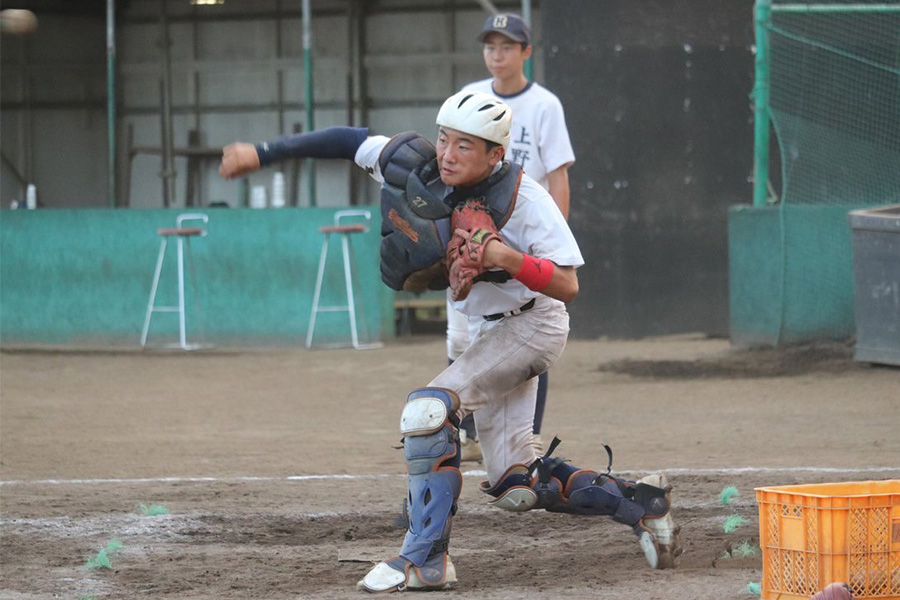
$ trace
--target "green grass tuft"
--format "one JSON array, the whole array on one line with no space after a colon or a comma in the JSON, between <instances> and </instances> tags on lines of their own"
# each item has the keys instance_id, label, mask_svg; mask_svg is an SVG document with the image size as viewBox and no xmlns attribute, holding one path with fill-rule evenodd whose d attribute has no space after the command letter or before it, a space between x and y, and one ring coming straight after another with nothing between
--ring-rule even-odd
<instances>
[{"instance_id":1,"label":"green grass tuft","mask_svg":"<svg viewBox=\"0 0 900 600\"><path fill-rule=\"evenodd\" d=\"M156 504L150 505L140 504L140 509L142 513L146 516L152 516L165 515L170 513L169 509L161 505Z\"/></svg>"},{"instance_id":2,"label":"green grass tuft","mask_svg":"<svg viewBox=\"0 0 900 600\"><path fill-rule=\"evenodd\" d=\"M754 557L760 555L760 549L746 540L733 547L732 553L740 557Z\"/></svg>"},{"instance_id":3,"label":"green grass tuft","mask_svg":"<svg viewBox=\"0 0 900 600\"><path fill-rule=\"evenodd\" d=\"M747 523L747 520L743 517L737 514L733 514L726 518L724 525L724 529L725 533L731 533L736 530L740 527Z\"/></svg>"},{"instance_id":4,"label":"green grass tuft","mask_svg":"<svg viewBox=\"0 0 900 600\"><path fill-rule=\"evenodd\" d=\"M720 501L721 505L725 506L729 505L732 501L740 495L736 487L734 486L727 486L721 491L720 496Z\"/></svg>"},{"instance_id":5,"label":"green grass tuft","mask_svg":"<svg viewBox=\"0 0 900 600\"><path fill-rule=\"evenodd\" d=\"M111 540L105 548L101 549L95 557L88 560L86 564L86 568L91 569L103 568L108 569L112 568L108 555L122 548L123 544L117 540Z\"/></svg>"}]
</instances>

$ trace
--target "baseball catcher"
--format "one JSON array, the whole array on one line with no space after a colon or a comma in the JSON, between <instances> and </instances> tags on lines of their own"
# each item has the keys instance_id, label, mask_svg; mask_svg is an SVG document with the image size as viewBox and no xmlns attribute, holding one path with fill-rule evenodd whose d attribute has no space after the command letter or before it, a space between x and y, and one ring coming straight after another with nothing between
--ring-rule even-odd
<instances>
[{"instance_id":1,"label":"baseball catcher","mask_svg":"<svg viewBox=\"0 0 900 600\"><path fill-rule=\"evenodd\" d=\"M382 277L391 287L407 289L411 282L437 289L450 287L454 308L466 315L472 343L448 368L408 395L400 419L408 488L408 528L398 553L373 567L357 585L365 592L392 592L410 589L443 589L458 579L450 554L451 525L461 490L459 422L473 412L488 478L480 487L494 507L517 512L540 509L585 516L604 515L631 528L651 568L674 568L681 550L671 508L671 487L662 473L632 482L600 471L577 467L555 454L558 439L538 458L531 443L538 375L548 369L563 351L570 328L565 304L578 294L577 270L584 260L568 225L547 191L504 158L510 141L510 108L488 94L463 90L447 99L437 115L438 134L432 157L427 141L412 132L388 138L352 128L334 128L264 145L235 145L226 147L220 172L228 177L286 157L335 155L351 159L382 183Z\"/></svg>"}]
</instances>

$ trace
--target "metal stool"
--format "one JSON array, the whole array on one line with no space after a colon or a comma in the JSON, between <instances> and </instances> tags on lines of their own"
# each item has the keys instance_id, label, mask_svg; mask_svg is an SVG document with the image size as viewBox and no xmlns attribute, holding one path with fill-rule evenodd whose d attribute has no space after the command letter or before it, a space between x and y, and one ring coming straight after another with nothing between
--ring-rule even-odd
<instances>
[{"instance_id":1,"label":"metal stool","mask_svg":"<svg viewBox=\"0 0 900 600\"><path fill-rule=\"evenodd\" d=\"M324 234L312 307L306 341L306 348L312 347L317 312L349 312L352 347L360 350L382 347L381 343L360 344L357 330L356 309L353 288L353 273L355 269L350 242L350 234L367 232L369 227L360 223L345 225L341 225L341 219L353 217L364 217L366 221L370 221L371 215L370 210L345 210L334 213L334 225L320 227L318 231ZM346 306L319 306L322 285L330 237L333 233L341 236L347 304Z\"/></svg>"},{"instance_id":2,"label":"metal stool","mask_svg":"<svg viewBox=\"0 0 900 600\"><path fill-rule=\"evenodd\" d=\"M176 229L163 228L157 229L157 234L162 237L141 338L141 346L145 348L151 319L154 312L179 312L179 347L185 350L191 350L199 348L202 344L188 344L186 338L186 322L184 276L184 260L186 247L190 265L195 311L199 317L200 313L197 301L197 290L195 273L192 256L190 250L190 238L194 236L207 236L207 230L199 227L189 228L183 227L183 222L191 220L198 220L208 224L208 215L199 213L180 214L176 220ZM177 247L178 305L174 306L156 306L155 302L160 276L169 238L176 237Z\"/></svg>"}]
</instances>

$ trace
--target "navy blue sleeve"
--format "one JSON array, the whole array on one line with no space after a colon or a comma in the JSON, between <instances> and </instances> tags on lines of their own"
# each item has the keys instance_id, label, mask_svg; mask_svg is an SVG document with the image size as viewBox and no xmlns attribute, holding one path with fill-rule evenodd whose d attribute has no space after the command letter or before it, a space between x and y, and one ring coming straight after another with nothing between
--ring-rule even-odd
<instances>
[{"instance_id":1,"label":"navy blue sleeve","mask_svg":"<svg viewBox=\"0 0 900 600\"><path fill-rule=\"evenodd\" d=\"M310 132L291 135L273 141L260 143L255 145L260 161L260 166L265 166L281 160L292 158L354 159L357 149L368 137L368 128L338 127L331 127Z\"/></svg>"}]
</instances>

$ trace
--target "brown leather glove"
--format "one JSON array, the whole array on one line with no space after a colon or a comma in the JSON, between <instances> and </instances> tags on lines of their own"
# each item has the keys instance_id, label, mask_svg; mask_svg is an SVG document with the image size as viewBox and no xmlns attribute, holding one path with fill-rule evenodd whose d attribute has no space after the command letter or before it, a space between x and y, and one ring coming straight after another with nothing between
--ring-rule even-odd
<instances>
[{"instance_id":1,"label":"brown leather glove","mask_svg":"<svg viewBox=\"0 0 900 600\"><path fill-rule=\"evenodd\" d=\"M454 232L448 244L444 262L448 269L451 292L453 300L462 300L467 297L476 278L486 270L483 263L485 249L490 241L495 240L502 241L490 212L482 203L471 199L455 208L451 216L451 226Z\"/></svg>"}]
</instances>

